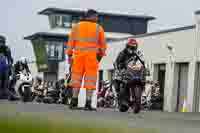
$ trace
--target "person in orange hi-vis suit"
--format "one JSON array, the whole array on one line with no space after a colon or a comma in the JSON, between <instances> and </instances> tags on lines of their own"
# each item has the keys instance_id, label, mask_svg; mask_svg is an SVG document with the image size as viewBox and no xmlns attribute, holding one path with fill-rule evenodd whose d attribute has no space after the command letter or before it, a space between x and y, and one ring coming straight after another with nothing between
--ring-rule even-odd
<instances>
[{"instance_id":1,"label":"person in orange hi-vis suit","mask_svg":"<svg viewBox=\"0 0 200 133\"><path fill-rule=\"evenodd\" d=\"M91 103L92 95L94 90L96 90L97 73L98 69L98 65L103 56L105 56L105 53L107 46L104 33L104 29L98 24L97 23L98 19L98 15L97 11L90 9L85 13L85 15L84 19L79 22L80 23L74 25L70 34L69 33L69 38L67 46L66 53L68 56L68 60L70 64L71 62L72 62L72 74L71 80L69 84L73 87L73 96L70 105L70 109L74 109L77 108L78 104L78 97L79 93L82 83L82 79L84 79L84 88L86 88L86 100L85 109L88 110L92 110ZM73 59L73 63L72 61L72 57Z\"/></svg>"}]
</instances>

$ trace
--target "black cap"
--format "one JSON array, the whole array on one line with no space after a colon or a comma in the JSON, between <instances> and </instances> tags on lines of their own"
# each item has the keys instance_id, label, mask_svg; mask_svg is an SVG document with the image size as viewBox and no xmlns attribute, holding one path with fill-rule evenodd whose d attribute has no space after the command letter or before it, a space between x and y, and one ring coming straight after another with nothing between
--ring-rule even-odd
<instances>
[{"instance_id":1,"label":"black cap","mask_svg":"<svg viewBox=\"0 0 200 133\"><path fill-rule=\"evenodd\" d=\"M92 9L88 9L85 14L85 17L90 17L94 15L98 15L98 12Z\"/></svg>"}]
</instances>

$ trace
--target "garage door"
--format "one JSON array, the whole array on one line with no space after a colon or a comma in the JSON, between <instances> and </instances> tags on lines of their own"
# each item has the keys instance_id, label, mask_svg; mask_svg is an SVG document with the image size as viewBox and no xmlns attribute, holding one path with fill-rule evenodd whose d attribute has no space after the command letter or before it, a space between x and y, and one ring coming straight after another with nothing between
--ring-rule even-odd
<instances>
[{"instance_id":1,"label":"garage door","mask_svg":"<svg viewBox=\"0 0 200 133\"><path fill-rule=\"evenodd\" d=\"M165 64L159 64L158 67L158 82L159 80L161 94L164 95L164 91L165 81L165 72L166 72L165 68L166 68Z\"/></svg>"},{"instance_id":2,"label":"garage door","mask_svg":"<svg viewBox=\"0 0 200 133\"><path fill-rule=\"evenodd\" d=\"M196 103L195 111L198 112L200 112L200 63L198 63L197 72L197 87L195 91L196 91L195 101Z\"/></svg>"},{"instance_id":3,"label":"garage door","mask_svg":"<svg viewBox=\"0 0 200 133\"><path fill-rule=\"evenodd\" d=\"M179 65L178 63L178 69L179 67L178 72L178 91L177 95L178 93L177 97L178 95L177 100L177 106L179 113L181 110L182 106L184 102L184 97L185 99L187 95L188 79L188 65L189 67L188 63L183 63L185 64L180 63Z\"/></svg>"}]
</instances>

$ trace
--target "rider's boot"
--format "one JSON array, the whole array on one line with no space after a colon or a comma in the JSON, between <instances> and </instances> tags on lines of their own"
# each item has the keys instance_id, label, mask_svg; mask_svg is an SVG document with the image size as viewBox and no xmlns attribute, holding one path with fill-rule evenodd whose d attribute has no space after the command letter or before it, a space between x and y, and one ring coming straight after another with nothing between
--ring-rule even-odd
<instances>
[{"instance_id":1,"label":"rider's boot","mask_svg":"<svg viewBox=\"0 0 200 133\"><path fill-rule=\"evenodd\" d=\"M71 100L69 107L71 109L77 109L78 107L78 98L73 97Z\"/></svg>"},{"instance_id":2,"label":"rider's boot","mask_svg":"<svg viewBox=\"0 0 200 133\"><path fill-rule=\"evenodd\" d=\"M140 104L136 104L134 110L134 112L135 114L140 113L141 109L141 105Z\"/></svg>"},{"instance_id":3,"label":"rider's boot","mask_svg":"<svg viewBox=\"0 0 200 133\"><path fill-rule=\"evenodd\" d=\"M0 84L0 99L2 99L7 100L9 95L9 92L7 84L8 84L8 80L5 79L6 76L2 74L3 75L0 75L1 76L0 81L1 79Z\"/></svg>"},{"instance_id":4,"label":"rider's boot","mask_svg":"<svg viewBox=\"0 0 200 133\"><path fill-rule=\"evenodd\" d=\"M8 99L8 100L13 101L21 100L20 99L20 97L15 93L10 92Z\"/></svg>"},{"instance_id":5,"label":"rider's boot","mask_svg":"<svg viewBox=\"0 0 200 133\"><path fill-rule=\"evenodd\" d=\"M93 110L91 104L92 103L91 100L86 100L85 108L83 109L91 111Z\"/></svg>"},{"instance_id":6,"label":"rider's boot","mask_svg":"<svg viewBox=\"0 0 200 133\"><path fill-rule=\"evenodd\" d=\"M9 86L9 93L8 100L13 101L20 100L20 97L16 92L14 88L15 84L15 82L16 81L12 80Z\"/></svg>"}]
</instances>

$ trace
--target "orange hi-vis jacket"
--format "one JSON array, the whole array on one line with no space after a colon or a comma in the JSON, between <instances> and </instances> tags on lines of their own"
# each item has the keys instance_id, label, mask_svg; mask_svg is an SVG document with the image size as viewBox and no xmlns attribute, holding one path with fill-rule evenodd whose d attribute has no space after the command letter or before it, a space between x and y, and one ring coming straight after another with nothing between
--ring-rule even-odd
<instances>
[{"instance_id":1,"label":"orange hi-vis jacket","mask_svg":"<svg viewBox=\"0 0 200 133\"><path fill-rule=\"evenodd\" d=\"M72 29L71 34L70 32L69 37L66 53L69 56L74 54L77 55L81 54L82 55L86 55L89 53L90 55L94 55L98 54L102 56L106 55L105 54L105 51L107 47L105 39L104 32L103 28L99 25L93 22L83 21L73 26Z\"/></svg>"},{"instance_id":2,"label":"orange hi-vis jacket","mask_svg":"<svg viewBox=\"0 0 200 133\"><path fill-rule=\"evenodd\" d=\"M98 24L93 22L85 21L81 21L81 22L73 26L72 29L71 33L69 34L69 38L67 46L66 53L69 56L73 56L72 72L72 76L71 80L70 85L75 88L79 88L81 87L83 76L84 78L84 88L89 89L96 89L96 84L98 67L97 54L101 56L104 56L107 47L103 28Z\"/></svg>"}]
</instances>

